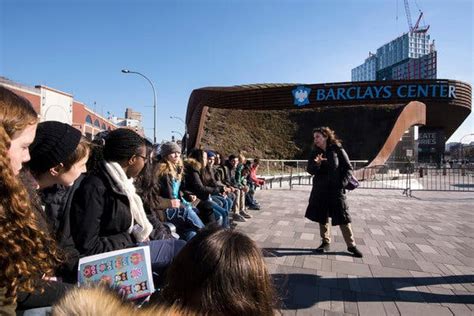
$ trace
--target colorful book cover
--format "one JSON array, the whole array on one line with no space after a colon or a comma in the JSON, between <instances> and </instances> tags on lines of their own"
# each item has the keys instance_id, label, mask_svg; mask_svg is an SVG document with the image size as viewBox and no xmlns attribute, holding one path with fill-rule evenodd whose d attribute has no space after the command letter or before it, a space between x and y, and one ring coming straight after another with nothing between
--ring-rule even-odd
<instances>
[{"instance_id":1,"label":"colorful book cover","mask_svg":"<svg viewBox=\"0 0 474 316\"><path fill-rule=\"evenodd\" d=\"M79 286L84 285L98 283L105 283L112 287L117 288L127 295L127 298L133 300L151 295L154 291L154 287L151 268L149 247L144 246L113 251L86 257L80 259L78 269L78 280Z\"/></svg>"}]
</instances>

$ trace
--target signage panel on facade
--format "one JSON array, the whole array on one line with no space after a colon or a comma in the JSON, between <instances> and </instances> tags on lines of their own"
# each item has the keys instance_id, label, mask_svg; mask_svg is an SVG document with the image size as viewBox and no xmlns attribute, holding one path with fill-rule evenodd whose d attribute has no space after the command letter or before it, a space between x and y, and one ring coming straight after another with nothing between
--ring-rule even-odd
<instances>
[{"instance_id":1,"label":"signage panel on facade","mask_svg":"<svg viewBox=\"0 0 474 316\"><path fill-rule=\"evenodd\" d=\"M443 83L434 83L432 84L404 84L397 86L388 85L351 86L320 88L314 90L310 97L311 88L303 86L297 86L292 92L294 99L294 104L298 106L308 105L312 102L325 101L360 100L388 100L393 98L402 99L441 98L451 99L456 98L456 86Z\"/></svg>"}]
</instances>

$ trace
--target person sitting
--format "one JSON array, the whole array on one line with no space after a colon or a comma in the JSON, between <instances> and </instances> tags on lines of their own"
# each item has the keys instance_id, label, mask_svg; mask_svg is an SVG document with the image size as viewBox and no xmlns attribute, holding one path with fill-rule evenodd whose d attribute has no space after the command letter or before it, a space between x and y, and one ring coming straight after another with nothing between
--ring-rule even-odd
<instances>
[{"instance_id":1,"label":"person sitting","mask_svg":"<svg viewBox=\"0 0 474 316\"><path fill-rule=\"evenodd\" d=\"M253 217L245 211L245 195L249 188L242 184L241 177L238 171L239 162L239 158L234 155L229 155L228 159L225 163L227 168L229 171L229 180L232 187L236 189L235 191L236 197L235 202L233 208L233 217L234 221L245 222L247 218Z\"/></svg>"},{"instance_id":2,"label":"person sitting","mask_svg":"<svg viewBox=\"0 0 474 316\"><path fill-rule=\"evenodd\" d=\"M212 200L212 196L224 193L225 191L224 187L213 186L209 186L204 183L203 177L207 163L207 153L200 149L193 149L189 154L188 159L184 162L185 169L184 173L185 177L185 189L193 193L202 201L206 201L206 203L210 205L218 217L222 217L223 225L225 227L230 227L228 216L228 211Z\"/></svg>"},{"instance_id":3,"label":"person sitting","mask_svg":"<svg viewBox=\"0 0 474 316\"><path fill-rule=\"evenodd\" d=\"M185 241L171 239L165 240L149 240L153 230L152 224L148 221L141 198L137 194L132 181L140 172L148 160L146 154L145 140L135 132L129 129L122 128L111 131L106 138L103 150L104 161L100 162L95 172L86 176L79 186L73 198L71 210L71 231L77 248L82 256L87 256L140 245L148 245L150 249L151 262L152 270L160 275L183 246Z\"/></svg>"},{"instance_id":4,"label":"person sitting","mask_svg":"<svg viewBox=\"0 0 474 316\"><path fill-rule=\"evenodd\" d=\"M260 251L254 242L245 234L232 230L221 229L216 227L208 227L200 232L186 245L170 266L162 292L158 302L166 306L175 306L194 311L201 315L274 315L278 304L273 284Z\"/></svg>"},{"instance_id":5,"label":"person sitting","mask_svg":"<svg viewBox=\"0 0 474 316\"><path fill-rule=\"evenodd\" d=\"M80 181L76 181L86 169L86 164L89 154L89 142L83 138L80 131L65 123L54 121L46 121L38 124L34 141L29 147L31 160L26 163L26 167L21 173L22 180L28 188L32 205L35 209L38 220L45 232L55 239L60 250L63 255L63 262L55 270L54 277L51 277L45 292L19 293L17 312L51 306L66 290L77 282L77 267L79 259L79 253L74 244L70 231L70 205L74 191Z\"/></svg>"},{"instance_id":6,"label":"person sitting","mask_svg":"<svg viewBox=\"0 0 474 316\"><path fill-rule=\"evenodd\" d=\"M143 201L145 210L149 216L155 219L155 222L169 222L175 225L178 233L181 238L187 241L194 237L199 229L203 228L204 224L196 213L197 209L193 208L191 203L185 200L180 190L182 174L182 162L180 156L181 150L177 144L173 143L166 143L161 146L161 153L159 161L153 158L150 163L145 166L136 183L138 193L141 197ZM190 201L194 198L189 197Z\"/></svg>"},{"instance_id":7,"label":"person sitting","mask_svg":"<svg viewBox=\"0 0 474 316\"><path fill-rule=\"evenodd\" d=\"M39 293L47 291L48 283L47 279L54 276L54 272L62 261L62 257L54 240L41 226L40 219L31 204L29 195L19 176L24 164L30 160L29 146L34 140L38 122L38 115L28 100L17 95L7 88L0 86L0 268L0 315L16 315L18 293Z\"/></svg>"},{"instance_id":8,"label":"person sitting","mask_svg":"<svg viewBox=\"0 0 474 316\"><path fill-rule=\"evenodd\" d=\"M261 178L258 178L257 173L260 163L260 159L256 157L250 167L250 173L248 179L249 191L246 196L248 196L248 209L259 210L260 206L254 196L255 194L256 188L265 185L265 180Z\"/></svg>"},{"instance_id":9,"label":"person sitting","mask_svg":"<svg viewBox=\"0 0 474 316\"><path fill-rule=\"evenodd\" d=\"M173 238L177 239L181 238L176 234L176 227L166 224L163 219L157 212L152 211L148 201L145 202L146 192L151 192L154 186L153 181L153 177L149 175L151 174L154 163L154 149L152 144L145 139L146 143L146 148L148 163L147 162L137 177L134 182L137 194L139 195L142 200L146 215L153 227L153 231L150 235L151 240L173 239ZM156 203L155 207L164 203L161 197L151 202Z\"/></svg>"},{"instance_id":10,"label":"person sitting","mask_svg":"<svg viewBox=\"0 0 474 316\"><path fill-rule=\"evenodd\" d=\"M225 209L227 217L231 211L234 202L235 196L230 188L223 183L219 181L215 178L215 166L216 154L212 151L207 151L207 160L206 167L202 171L202 178L204 185L212 187L217 187L221 190L223 190L223 192L219 194L215 194L211 195L211 199Z\"/></svg>"},{"instance_id":11,"label":"person sitting","mask_svg":"<svg viewBox=\"0 0 474 316\"><path fill-rule=\"evenodd\" d=\"M46 121L38 124L35 140L30 146L30 153L31 159L26 165L38 185L38 191L48 224L51 229L51 233L66 256L65 261L56 272L56 277L60 277L64 282L73 283L77 282L77 266L79 258L79 252L75 247L70 228L70 209L73 195L80 182L81 175L87 171L86 166L89 155L89 142L82 136L80 131L65 123L54 121Z\"/></svg>"}]
</instances>

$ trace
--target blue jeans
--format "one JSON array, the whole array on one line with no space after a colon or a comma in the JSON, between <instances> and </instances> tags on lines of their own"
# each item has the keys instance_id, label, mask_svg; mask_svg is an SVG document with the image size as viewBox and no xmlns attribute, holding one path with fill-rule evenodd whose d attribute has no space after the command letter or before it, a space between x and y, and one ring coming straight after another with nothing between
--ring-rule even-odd
<instances>
[{"instance_id":1,"label":"blue jeans","mask_svg":"<svg viewBox=\"0 0 474 316\"><path fill-rule=\"evenodd\" d=\"M154 280L155 286L159 286L160 283L164 281L164 273L166 269L171 263L173 259L185 245L187 243L183 240L169 239L167 240L153 240L146 242L138 243L137 246L144 246L148 245L150 250L150 255L151 267L154 274Z\"/></svg>"},{"instance_id":2,"label":"blue jeans","mask_svg":"<svg viewBox=\"0 0 474 316\"><path fill-rule=\"evenodd\" d=\"M177 233L179 234L181 238L187 241L196 235L198 230L199 230L205 226L197 214L193 207L181 207L179 208L169 208L165 210L166 217L168 221L175 225L177 229Z\"/></svg>"},{"instance_id":3,"label":"blue jeans","mask_svg":"<svg viewBox=\"0 0 474 316\"><path fill-rule=\"evenodd\" d=\"M231 199L228 197L221 195L212 195L211 197L213 201L223 208L229 213L232 206L232 199Z\"/></svg>"},{"instance_id":4,"label":"blue jeans","mask_svg":"<svg viewBox=\"0 0 474 316\"><path fill-rule=\"evenodd\" d=\"M224 207L220 206L215 200L211 202L213 210L218 213L222 217L223 221L223 227L228 228L230 227L229 220L228 202L224 197L216 196L212 196L212 199L215 199L220 201L224 203Z\"/></svg>"},{"instance_id":5,"label":"blue jeans","mask_svg":"<svg viewBox=\"0 0 474 316\"><path fill-rule=\"evenodd\" d=\"M154 272L162 270L170 265L173 259L179 252L183 248L186 243L185 241L172 239L166 240L152 240L147 242L139 243L138 246L143 246L148 245L150 249L150 257L152 269Z\"/></svg>"},{"instance_id":6,"label":"blue jeans","mask_svg":"<svg viewBox=\"0 0 474 316\"><path fill-rule=\"evenodd\" d=\"M246 193L245 198L245 204L248 206L255 206L258 204L255 198L254 197L255 192L257 187L255 183L250 181L251 182L248 182L249 191Z\"/></svg>"}]
</instances>

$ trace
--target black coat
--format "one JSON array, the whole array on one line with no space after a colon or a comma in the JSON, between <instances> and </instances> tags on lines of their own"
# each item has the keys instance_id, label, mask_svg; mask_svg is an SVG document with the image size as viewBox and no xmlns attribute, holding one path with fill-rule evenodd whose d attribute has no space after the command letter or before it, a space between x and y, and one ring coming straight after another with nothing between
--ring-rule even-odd
<instances>
[{"instance_id":1,"label":"black coat","mask_svg":"<svg viewBox=\"0 0 474 316\"><path fill-rule=\"evenodd\" d=\"M186 190L191 192L195 194L199 199L203 201L208 200L210 195L216 195L224 191L223 187L206 185L203 181L201 173L201 166L196 160L192 159L188 159L185 163L184 180L184 185Z\"/></svg>"},{"instance_id":2,"label":"black coat","mask_svg":"<svg viewBox=\"0 0 474 316\"><path fill-rule=\"evenodd\" d=\"M230 186L232 185L229 175L229 170L227 166L223 165L215 165L213 169L214 173L214 179L215 177L217 183L221 185Z\"/></svg>"},{"instance_id":3,"label":"black coat","mask_svg":"<svg viewBox=\"0 0 474 316\"><path fill-rule=\"evenodd\" d=\"M213 203L208 200L209 196L223 192L223 187L213 187L207 186L203 183L200 170L202 165L194 159L189 159L185 162L184 175L184 190L187 194L191 194L196 195L199 202L196 206L200 212L198 214L201 219L206 225L212 223L216 222L215 216L213 210Z\"/></svg>"},{"instance_id":4,"label":"black coat","mask_svg":"<svg viewBox=\"0 0 474 316\"><path fill-rule=\"evenodd\" d=\"M72 186L68 187L57 185L43 190L39 192L43 204L45 208L45 212L53 234L59 246L64 253L66 258L64 262L56 272L56 275L62 277L65 282L73 283L77 282L77 266L80 255L75 246L71 232L70 215L71 206L74 194L83 179L83 175L76 180Z\"/></svg>"},{"instance_id":5,"label":"black coat","mask_svg":"<svg viewBox=\"0 0 474 316\"><path fill-rule=\"evenodd\" d=\"M101 164L95 173L87 176L81 183L74 195L71 208L71 229L73 238L77 248L81 254L87 256L134 246L136 241L128 231L131 225L132 219L128 197L116 185L114 181L105 169L105 163Z\"/></svg>"},{"instance_id":6,"label":"black coat","mask_svg":"<svg viewBox=\"0 0 474 316\"><path fill-rule=\"evenodd\" d=\"M351 219L348 213L348 207L346 199L344 186L347 184L347 180L352 168L347 154L341 146L332 144L327 146L326 151L317 148L312 151L308 160L307 172L313 175L313 185L305 217L311 220L324 224L328 223L328 218L332 217L332 226L351 223ZM323 158L327 158L318 167L314 160L318 154L323 154Z\"/></svg>"}]
</instances>

